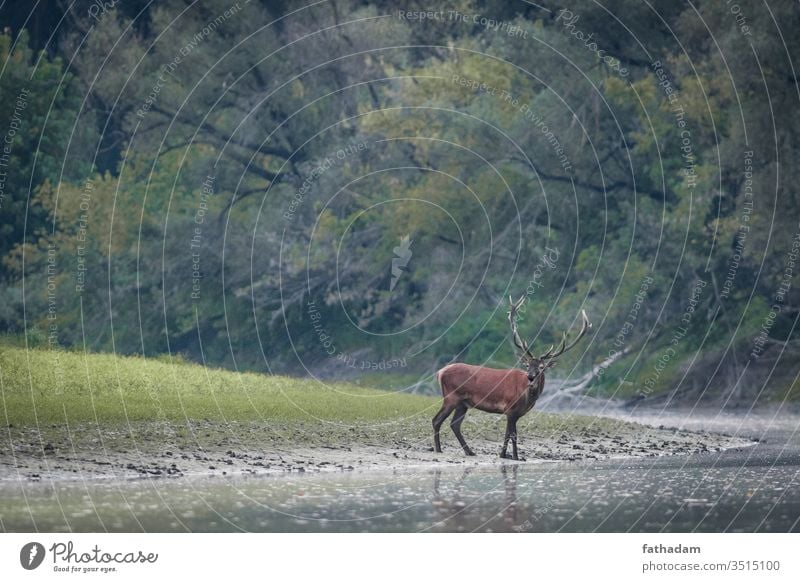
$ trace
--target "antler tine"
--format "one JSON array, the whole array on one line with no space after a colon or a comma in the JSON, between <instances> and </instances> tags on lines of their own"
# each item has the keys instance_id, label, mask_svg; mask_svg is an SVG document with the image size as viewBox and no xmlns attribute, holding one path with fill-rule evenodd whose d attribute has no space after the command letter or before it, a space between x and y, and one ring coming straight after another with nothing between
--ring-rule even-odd
<instances>
[{"instance_id":1,"label":"antler tine","mask_svg":"<svg viewBox=\"0 0 800 582\"><path fill-rule=\"evenodd\" d=\"M550 351L541 357L541 359L551 359L556 358L574 347L592 326L584 309L582 311L582 327L576 338L567 346L567 332L563 332L563 338L559 346L554 353L550 353Z\"/></svg>"},{"instance_id":2,"label":"antler tine","mask_svg":"<svg viewBox=\"0 0 800 582\"><path fill-rule=\"evenodd\" d=\"M550 358L553 354L555 347L556 349L556 344L552 344L540 357L539 355L539 359L546 359ZM560 345L559 343L559 348L557 349L560 349Z\"/></svg>"},{"instance_id":3,"label":"antler tine","mask_svg":"<svg viewBox=\"0 0 800 582\"><path fill-rule=\"evenodd\" d=\"M510 295L509 296L510 308L508 314L508 318L510 323L512 334L512 339L516 347L523 352L523 356L529 358L533 358L528 345L519 335L516 322L517 312L524 302L526 297L524 295L515 303Z\"/></svg>"},{"instance_id":4,"label":"antler tine","mask_svg":"<svg viewBox=\"0 0 800 582\"><path fill-rule=\"evenodd\" d=\"M557 357L562 354L566 345L567 337L567 331L562 332L562 339L553 353L552 350L546 358ZM540 358L545 360L545 357Z\"/></svg>"}]
</instances>

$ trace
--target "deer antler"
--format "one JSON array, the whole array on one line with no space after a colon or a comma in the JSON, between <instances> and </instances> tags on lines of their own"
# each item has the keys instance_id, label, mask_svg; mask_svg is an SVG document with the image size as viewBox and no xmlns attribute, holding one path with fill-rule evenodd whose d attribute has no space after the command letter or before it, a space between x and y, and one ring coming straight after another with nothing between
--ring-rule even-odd
<instances>
[{"instance_id":1,"label":"deer antler","mask_svg":"<svg viewBox=\"0 0 800 582\"><path fill-rule=\"evenodd\" d=\"M519 308L521 307L525 300L524 294L515 304L511 296L509 296L510 308L508 315L512 333L512 338L515 345L521 351L524 358L529 359L534 359L534 356L530 352L528 344L519 336L516 319Z\"/></svg>"},{"instance_id":2,"label":"deer antler","mask_svg":"<svg viewBox=\"0 0 800 582\"><path fill-rule=\"evenodd\" d=\"M563 337L557 349L553 352L552 345L539 359L553 359L558 357L575 346L592 326L584 309L582 311L582 327L576 338L568 346L567 343L568 332L563 332Z\"/></svg>"}]
</instances>

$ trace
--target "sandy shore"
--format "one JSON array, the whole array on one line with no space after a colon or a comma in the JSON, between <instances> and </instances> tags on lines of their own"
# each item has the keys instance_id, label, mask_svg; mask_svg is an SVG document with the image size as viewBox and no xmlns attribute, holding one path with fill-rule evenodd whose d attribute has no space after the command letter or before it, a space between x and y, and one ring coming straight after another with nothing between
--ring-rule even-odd
<instances>
[{"instance_id":1,"label":"sandy shore","mask_svg":"<svg viewBox=\"0 0 800 582\"><path fill-rule=\"evenodd\" d=\"M468 418L461 429L477 456L464 457L446 423L442 430L444 453L433 453L430 421L426 418L407 419L389 424L346 426L311 422L290 424L195 422L180 425L151 422L113 428L86 425L71 427L53 425L39 428L7 427L0 444L0 480L46 480L153 477L174 478L191 475L218 475L342 471L396 467L458 465L466 466L516 463L498 458L504 427L503 417L476 414ZM681 454L698 454L749 446L754 441L711 432L658 428L605 418L534 413L519 423L519 451L528 463L659 456Z\"/></svg>"}]
</instances>

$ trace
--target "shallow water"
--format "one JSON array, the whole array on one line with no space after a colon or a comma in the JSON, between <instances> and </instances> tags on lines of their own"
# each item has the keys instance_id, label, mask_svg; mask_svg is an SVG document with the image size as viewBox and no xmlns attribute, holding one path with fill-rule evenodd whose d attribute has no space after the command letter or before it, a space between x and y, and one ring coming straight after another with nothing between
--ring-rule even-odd
<instances>
[{"instance_id":1,"label":"shallow water","mask_svg":"<svg viewBox=\"0 0 800 582\"><path fill-rule=\"evenodd\" d=\"M800 531L800 450L794 432L784 429L761 434L762 442L753 447L719 453L622 461L529 463L517 463L471 468L430 468L282 476L193 478L50 483L0 484L0 529L11 531L505 531Z\"/></svg>"}]
</instances>

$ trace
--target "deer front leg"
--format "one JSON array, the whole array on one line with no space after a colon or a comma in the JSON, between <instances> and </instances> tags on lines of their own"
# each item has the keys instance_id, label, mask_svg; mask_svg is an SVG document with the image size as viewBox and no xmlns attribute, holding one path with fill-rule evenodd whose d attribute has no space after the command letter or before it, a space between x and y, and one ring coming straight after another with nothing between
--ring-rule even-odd
<instances>
[{"instance_id":1,"label":"deer front leg","mask_svg":"<svg viewBox=\"0 0 800 582\"><path fill-rule=\"evenodd\" d=\"M507 452L508 443L511 435L511 427L512 423L510 418L507 418L507 422L504 440L502 448L500 454L500 458L506 459L511 458Z\"/></svg>"},{"instance_id":2,"label":"deer front leg","mask_svg":"<svg viewBox=\"0 0 800 582\"><path fill-rule=\"evenodd\" d=\"M517 442L517 427L516 429L517 418L511 417L508 421L508 425L507 432L509 433L512 446L512 456L513 460L520 460L518 455Z\"/></svg>"},{"instance_id":3,"label":"deer front leg","mask_svg":"<svg viewBox=\"0 0 800 582\"><path fill-rule=\"evenodd\" d=\"M515 461L519 461L519 456L517 453L517 418L508 421L511 423L511 443L512 457Z\"/></svg>"}]
</instances>

